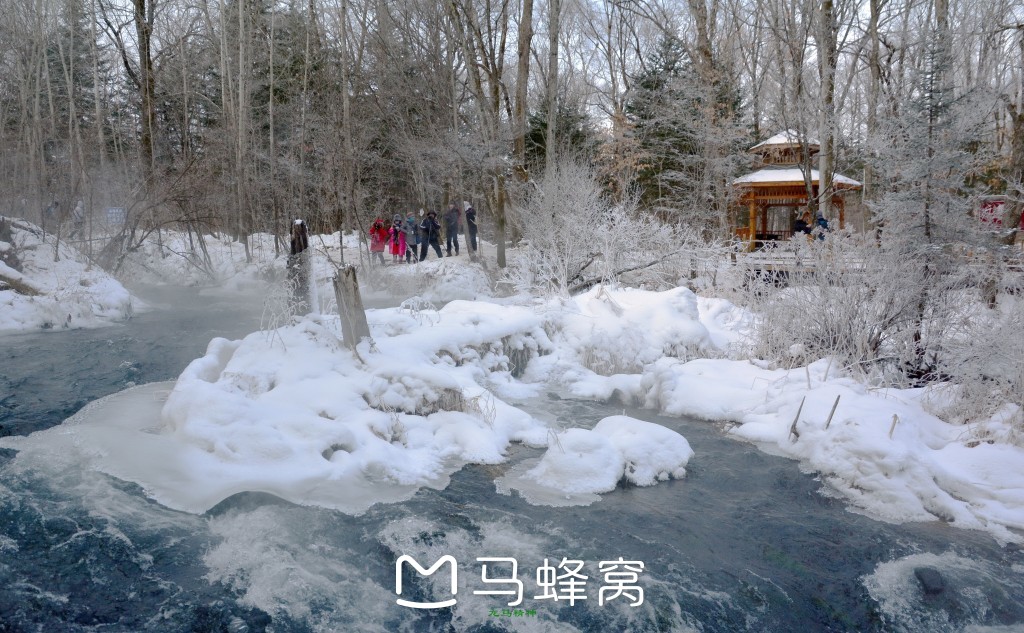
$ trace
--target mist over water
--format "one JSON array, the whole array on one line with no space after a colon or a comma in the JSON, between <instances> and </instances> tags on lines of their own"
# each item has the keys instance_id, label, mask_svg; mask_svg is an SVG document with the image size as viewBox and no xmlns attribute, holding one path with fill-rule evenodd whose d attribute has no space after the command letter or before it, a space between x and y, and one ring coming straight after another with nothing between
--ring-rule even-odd
<instances>
[{"instance_id":1,"label":"mist over water","mask_svg":"<svg viewBox=\"0 0 1024 633\"><path fill-rule=\"evenodd\" d=\"M87 469L71 454L37 464L16 459L13 451L0 450L0 631L620 631L964 631L1004 630L1024 624L1024 556L1019 549L999 546L989 536L937 523L890 525L847 511L843 503L820 493L822 484L792 462L730 439L715 424L627 410L628 414L682 432L695 451L684 478L645 488L622 486L590 506L552 508L496 493L493 481L522 460L538 458L542 451L514 445L508 464L463 467L444 490L423 489L407 502L376 505L360 516L291 504L258 492L235 495L201 516L172 511L148 499L139 487ZM87 402L136 384L172 379L216 337L238 338L260 327L260 299L201 295L195 290L159 289L144 296L155 308L118 327L0 337L13 361L0 368L0 435L23 434L58 425ZM395 560L405 553L428 565L447 553L459 562L458 604L450 609L416 611L395 604ZM525 587L523 608L537 611L533 616L496 616L508 600L472 593L482 588L477 557L516 557ZM589 599L572 605L535 599L534 568L566 557L586 562ZM624 600L598 606L599 560L643 560L644 605L630 608ZM608 404L543 398L515 404L559 428L592 425L623 408ZM410 578L402 595L418 600L446 594L443 573L426 579ZM940 595L926 595L913 573L919 566L937 569L947 585Z\"/></svg>"}]
</instances>

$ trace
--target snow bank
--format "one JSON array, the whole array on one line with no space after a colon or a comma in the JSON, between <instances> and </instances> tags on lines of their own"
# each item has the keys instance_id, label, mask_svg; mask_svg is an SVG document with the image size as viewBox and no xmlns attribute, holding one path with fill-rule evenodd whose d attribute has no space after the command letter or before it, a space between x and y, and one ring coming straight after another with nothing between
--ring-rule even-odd
<instances>
[{"instance_id":1,"label":"snow bank","mask_svg":"<svg viewBox=\"0 0 1024 633\"><path fill-rule=\"evenodd\" d=\"M513 441L549 449L540 459L515 466L497 485L506 492L514 488L536 503L587 502L625 479L639 486L682 474L692 453L685 439L668 429L617 416L588 429L552 429L506 402L554 388L578 397L629 400L667 414L731 422L730 435L800 461L855 507L890 521L942 520L955 526L987 530L1003 541L1024 541L1024 449L1010 444L972 441L968 427L949 424L925 411L923 390L871 390L824 360L793 370L769 369L764 363L724 359L723 349L741 343L752 321L747 313L721 300L701 300L684 288L663 292L599 288L570 300L535 300L527 304L455 300L438 311L416 298L401 308L368 311L374 344L363 343L355 356L339 344L336 321L312 317L237 341L213 340L205 356L191 363L167 396L158 387L126 392L95 404L62 427L24 438L4 438L0 444L55 460L54 451L85 454L90 466L139 484L165 505L200 513L239 490L263 490L294 501L358 512L378 501L408 497L420 486L444 486L449 474L464 463L499 463ZM455 269L449 260L388 267L412 278L429 266ZM988 421L990 432L1010 418Z\"/></svg>"},{"instance_id":2,"label":"snow bank","mask_svg":"<svg viewBox=\"0 0 1024 633\"><path fill-rule=\"evenodd\" d=\"M558 434L541 459L518 465L497 482L499 491L507 493L514 488L532 503L550 505L570 505L590 503L596 499L596 494L614 490L622 479L639 486L649 486L672 477L681 478L685 476L685 467L694 453L684 436L665 427L626 416L611 416L600 421L592 430L573 428Z\"/></svg>"},{"instance_id":3,"label":"snow bank","mask_svg":"<svg viewBox=\"0 0 1024 633\"><path fill-rule=\"evenodd\" d=\"M661 292L600 286L570 299L541 302L537 309L548 316L556 349L554 354L534 361L525 377L530 380L559 382L574 397L607 400L624 393L635 393L640 374L646 365L666 356L683 359L720 354L707 327L703 324L696 295L684 287Z\"/></svg>"},{"instance_id":4,"label":"snow bank","mask_svg":"<svg viewBox=\"0 0 1024 633\"><path fill-rule=\"evenodd\" d=\"M493 463L501 461L510 441L543 445L547 430L532 417L504 403L479 384L491 374L508 371L504 345L540 348L548 345L538 317L529 310L455 303L431 315L398 310L370 311L371 326L377 341L375 348L364 342L358 356L343 348L334 332L336 324L307 318L269 333L257 332L240 341L212 340L205 355L190 364L174 385L160 384L141 387L94 402L62 426L24 438L4 438L0 444L20 450L18 460L83 459L86 466L141 485L151 497L172 508L202 513L237 491L264 491L292 501L360 512L376 502L406 498L422 486L444 486L450 473L466 462Z\"/></svg>"},{"instance_id":5,"label":"snow bank","mask_svg":"<svg viewBox=\"0 0 1024 633\"><path fill-rule=\"evenodd\" d=\"M1024 448L1008 444L971 441L970 428L945 422L926 411L924 390L872 390L823 361L790 370L770 369L763 363L694 356L735 355L752 331L754 319L748 312L720 299L699 299L683 288L662 293L628 290L596 289L571 301L560 314L551 315L555 353L533 361L526 377L556 383L574 397L628 400L666 414L732 422L731 435L757 443L767 450L800 460L806 468L822 473L823 479L855 507L888 521L942 520L958 527L985 529L1002 541L1023 541L1020 530L1024 530ZM1006 412L985 424L990 437L1010 436ZM828 428L824 427L837 396L842 396ZM792 425L803 398L807 398L794 429Z\"/></svg>"},{"instance_id":6,"label":"snow bank","mask_svg":"<svg viewBox=\"0 0 1024 633\"><path fill-rule=\"evenodd\" d=\"M207 286L210 292L246 293L264 290L268 283L284 278L288 255L288 244L283 244L279 253L275 253L273 234L257 233L249 236L246 244L227 234L197 236L171 229L150 235L136 251L127 254L122 270L125 278L138 283ZM312 277L316 282L321 312L332 312L333 294L331 280L342 260L361 267L360 280L365 300L394 303L394 298L403 299L414 295L438 304L457 299L471 300L492 295L493 284L483 264L471 263L465 251L461 257L437 259L432 250L425 262L412 264L392 263L390 254L385 256L386 266L368 266L365 249L361 253L358 233L310 235ZM481 247L494 248L482 242Z\"/></svg>"},{"instance_id":7,"label":"snow bank","mask_svg":"<svg viewBox=\"0 0 1024 633\"><path fill-rule=\"evenodd\" d=\"M142 307L119 282L94 265L82 253L61 241L58 261L54 261L54 237L48 234L44 239L42 229L26 221L5 219L11 228L10 235L0 236L0 330L31 330L38 329L95 327L130 318L134 307Z\"/></svg>"},{"instance_id":8,"label":"snow bank","mask_svg":"<svg viewBox=\"0 0 1024 633\"><path fill-rule=\"evenodd\" d=\"M735 422L729 433L770 447L772 451L801 460L855 506L891 522L941 520L959 527L986 529L1004 541L1024 541L1014 530L1024 530L1024 449L1011 445L968 442L968 428L944 422L923 409L924 390L871 390L822 361L794 370L768 370L749 362L704 359L686 362L665 358L647 366L634 395L648 407L673 415L686 415ZM827 419L838 396L840 400L830 423Z\"/></svg>"}]
</instances>

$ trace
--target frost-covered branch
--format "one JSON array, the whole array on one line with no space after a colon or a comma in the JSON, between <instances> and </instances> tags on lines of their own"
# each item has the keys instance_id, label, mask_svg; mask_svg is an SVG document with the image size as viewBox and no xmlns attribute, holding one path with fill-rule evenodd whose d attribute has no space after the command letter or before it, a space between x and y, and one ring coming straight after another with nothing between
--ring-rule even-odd
<instances>
[{"instance_id":1,"label":"frost-covered branch","mask_svg":"<svg viewBox=\"0 0 1024 633\"><path fill-rule=\"evenodd\" d=\"M602 190L591 168L573 161L563 161L542 179L520 207L516 209L512 219L523 238L522 255L509 266L504 281L519 291L570 293L581 291L603 281L612 281L627 273L650 268L665 261L678 252L683 242L679 230L638 211L636 201L632 199L614 205Z\"/></svg>"}]
</instances>

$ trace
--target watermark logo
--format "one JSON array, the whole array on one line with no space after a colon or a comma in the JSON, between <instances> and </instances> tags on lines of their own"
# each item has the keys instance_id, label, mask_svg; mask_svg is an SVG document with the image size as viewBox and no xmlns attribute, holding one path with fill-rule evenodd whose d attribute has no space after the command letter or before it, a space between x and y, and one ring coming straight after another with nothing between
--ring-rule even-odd
<instances>
[{"instance_id":1,"label":"watermark logo","mask_svg":"<svg viewBox=\"0 0 1024 633\"><path fill-rule=\"evenodd\" d=\"M453 596L457 593L457 561L452 555L444 555L428 568L424 568L410 555L401 555L396 562L396 594L400 596L402 592L402 564L406 562L422 576L429 576L436 572L446 563L450 564L451 570L450 588ZM453 597L451 599L435 602L415 602L399 598L395 601L402 606L418 609L430 609L450 607L456 605L457 599Z\"/></svg>"},{"instance_id":2,"label":"watermark logo","mask_svg":"<svg viewBox=\"0 0 1024 633\"><path fill-rule=\"evenodd\" d=\"M509 607L521 604L523 599L523 582L517 578L518 561L514 558L483 557L475 559L481 563L481 579L483 583L493 585L512 585L515 589L475 590L473 595L501 595L515 596L515 600L507 603ZM488 577L487 570L487 563L509 563L511 567L511 578L500 578Z\"/></svg>"},{"instance_id":3,"label":"watermark logo","mask_svg":"<svg viewBox=\"0 0 1024 633\"><path fill-rule=\"evenodd\" d=\"M532 595L533 599L567 603L571 606L588 599L587 585L592 576L584 573L586 562L564 557L555 565L547 557L535 571L535 583L539 593ZM627 600L630 607L638 607L644 603L644 590L639 584L639 575L644 571L645 563L620 557L616 560L598 562L598 569L603 581L597 595L599 607L617 599ZM498 596L508 599L507 607L521 606L524 599L524 583L519 577L519 563L515 557L480 557L475 560L480 566L480 579L485 588L473 590L473 595ZM447 563L451 566L451 599L433 602L416 602L398 598L397 603L402 606L420 609L430 609L454 606L457 601L457 561L452 555L444 555L428 568L424 568L410 555L402 555L396 562L396 595L402 595L402 566L406 562L422 576L431 576ZM491 615L498 617L505 615L537 615L534 609L492 610Z\"/></svg>"}]
</instances>

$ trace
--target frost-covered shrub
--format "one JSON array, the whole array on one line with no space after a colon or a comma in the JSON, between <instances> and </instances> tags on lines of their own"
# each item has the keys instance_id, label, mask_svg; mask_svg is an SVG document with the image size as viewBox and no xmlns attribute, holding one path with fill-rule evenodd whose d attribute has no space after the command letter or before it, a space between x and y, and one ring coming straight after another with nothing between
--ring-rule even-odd
<instances>
[{"instance_id":1,"label":"frost-covered shrub","mask_svg":"<svg viewBox=\"0 0 1024 633\"><path fill-rule=\"evenodd\" d=\"M515 209L510 219L523 237L520 255L511 260L502 282L521 292L539 291L565 294L585 290L600 282L614 280L625 274L650 269L678 256L685 240L677 230L638 210L635 199L616 205L602 191L592 168L572 161L563 161L542 178L520 208Z\"/></svg>"},{"instance_id":2,"label":"frost-covered shrub","mask_svg":"<svg viewBox=\"0 0 1024 633\"><path fill-rule=\"evenodd\" d=\"M807 243L797 239L792 243L798 265L788 278L776 279L764 274L751 274L747 281L748 301L762 314L754 352L758 356L797 364L826 356L867 373L899 380L911 378L918 357L940 358L949 340L961 330L965 317L957 290L964 290L963 278L955 269L928 272L914 260L914 254L880 247L872 239L836 232L826 240ZM784 288L772 287L779 282Z\"/></svg>"},{"instance_id":3,"label":"frost-covered shrub","mask_svg":"<svg viewBox=\"0 0 1024 633\"><path fill-rule=\"evenodd\" d=\"M942 373L951 380L949 389L952 398L936 412L952 421L967 423L980 423L974 432L978 439L992 439L1024 445L1024 339L1020 336L1024 328L1024 317L1018 297L1004 296L994 309L978 308L964 336L951 343L942 365Z\"/></svg>"}]
</instances>

